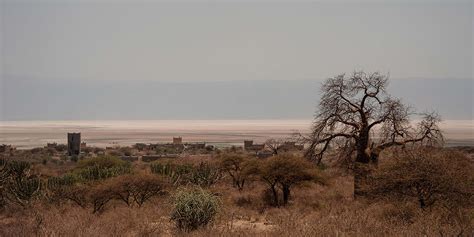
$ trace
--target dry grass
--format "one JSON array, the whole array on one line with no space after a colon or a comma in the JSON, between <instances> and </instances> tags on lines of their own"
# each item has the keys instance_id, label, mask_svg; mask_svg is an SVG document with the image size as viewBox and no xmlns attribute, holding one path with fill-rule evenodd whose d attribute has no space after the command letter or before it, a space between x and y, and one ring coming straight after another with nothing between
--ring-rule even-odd
<instances>
[{"instance_id":1,"label":"dry grass","mask_svg":"<svg viewBox=\"0 0 474 237\"><path fill-rule=\"evenodd\" d=\"M172 210L171 197L176 190L171 190L169 195L155 197L141 207L129 207L118 201L113 201L102 214L93 214L90 208L85 209L71 204L57 205L42 203L37 203L29 208L9 207L0 213L0 236L293 236L460 236L474 236L474 209L447 210L439 207L422 210L411 203L381 201L373 202L363 199L353 200L353 182L351 177L334 169L328 169L323 172L328 181L328 186L309 184L294 188L289 205L283 208L273 208L266 206L262 200L262 193L265 189L264 183L252 182L240 192L232 186L228 176L209 189L220 198L223 207L212 224L204 228L188 233L180 232L170 220L170 214ZM144 166L139 165L134 168L143 171ZM191 162L197 162L195 156Z\"/></svg>"}]
</instances>

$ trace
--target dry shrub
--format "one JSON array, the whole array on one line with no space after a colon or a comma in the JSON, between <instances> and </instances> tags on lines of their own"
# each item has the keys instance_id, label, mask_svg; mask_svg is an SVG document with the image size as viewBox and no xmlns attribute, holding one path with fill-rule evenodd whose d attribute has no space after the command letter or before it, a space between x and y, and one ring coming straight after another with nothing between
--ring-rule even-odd
<instances>
[{"instance_id":1,"label":"dry shrub","mask_svg":"<svg viewBox=\"0 0 474 237\"><path fill-rule=\"evenodd\" d=\"M397 200L404 201L406 200L418 202L419 206L423 208L438 204L439 206L456 207L472 207L474 203L474 168L473 163L460 152L447 151L431 148L419 148L412 150L400 150L397 157L389 160L378 169L373 174L365 189L368 195L378 198Z\"/></svg>"},{"instance_id":2,"label":"dry shrub","mask_svg":"<svg viewBox=\"0 0 474 237\"><path fill-rule=\"evenodd\" d=\"M121 184L133 182L128 180L136 177L135 175L118 177L82 184L76 184L67 189L65 201L60 205L53 205L47 202L41 203L35 202L26 209L16 206L9 206L0 212L0 236L174 236L326 236L474 236L474 208L470 207L446 208L437 201L429 208L420 209L416 198L406 198L400 199L386 196L379 199L353 199L353 177L341 175L339 171L328 169L321 171L327 179L328 185L319 185L312 182L306 182L292 188L291 199L293 204L282 208L266 208L261 199L260 193L266 188L265 182L253 182L241 191L231 188L231 182L219 182L212 186L207 194L219 192L219 213L212 218L212 225L189 232L176 231L175 223L170 221L169 214L173 212L173 204L166 198L160 195L151 198L140 208L129 208L118 196L105 205L106 209L99 215L91 213L90 192L101 186L111 186L113 191L125 191L120 188ZM68 198L77 198L84 201L87 208L81 208ZM130 197L130 206L139 206ZM384 167L385 163L381 161L380 167ZM195 164L201 163L196 157ZM415 202L404 202L408 199Z\"/></svg>"},{"instance_id":3,"label":"dry shrub","mask_svg":"<svg viewBox=\"0 0 474 237\"><path fill-rule=\"evenodd\" d=\"M56 181L49 184L47 189L46 196L51 203L58 205L71 202L79 206L84 208L91 205L94 213L98 213L102 212L110 201L115 200L121 201L128 206L132 206L136 205L140 207L149 200L154 197L165 193L164 189L165 185L161 178L153 175L143 174L138 174L134 175L125 175L109 179L101 182L85 184L79 183L63 183L64 179L60 182Z\"/></svg>"},{"instance_id":4,"label":"dry shrub","mask_svg":"<svg viewBox=\"0 0 474 237\"><path fill-rule=\"evenodd\" d=\"M81 207L84 208L87 206L89 198L90 187L87 185L76 185L74 186L64 188L66 189L58 190L58 191L64 200L68 200Z\"/></svg>"},{"instance_id":5,"label":"dry shrub","mask_svg":"<svg viewBox=\"0 0 474 237\"><path fill-rule=\"evenodd\" d=\"M165 182L163 182L161 178L153 175L141 174L135 175L127 175L118 177L110 181L111 190L114 195L116 199L118 199L122 201L129 206L133 205L134 203L139 206L141 206L152 197L162 194L164 194L164 188Z\"/></svg>"},{"instance_id":6,"label":"dry shrub","mask_svg":"<svg viewBox=\"0 0 474 237\"><path fill-rule=\"evenodd\" d=\"M406 203L398 203L394 204L389 204L385 207L381 208L381 216L386 220L391 220L395 222L401 222L405 224L409 224L413 222L419 212L413 205L410 205Z\"/></svg>"},{"instance_id":7,"label":"dry shrub","mask_svg":"<svg viewBox=\"0 0 474 237\"><path fill-rule=\"evenodd\" d=\"M115 190L113 190L113 186L112 186L108 184L104 184L95 187L90 190L89 195L89 202L91 203L93 210L92 214L93 213L99 213L103 212L108 202L109 203L115 196Z\"/></svg>"},{"instance_id":8,"label":"dry shrub","mask_svg":"<svg viewBox=\"0 0 474 237\"><path fill-rule=\"evenodd\" d=\"M252 197L248 195L240 195L234 199L234 204L240 207L243 207L252 205Z\"/></svg>"},{"instance_id":9,"label":"dry shrub","mask_svg":"<svg viewBox=\"0 0 474 237\"><path fill-rule=\"evenodd\" d=\"M163 199L163 203L159 205L150 205L145 208L135 209L124 206L117 206L112 211L108 211L98 215L91 213L90 210L74 206L65 205L61 206L35 206L36 213L29 212L21 213L16 213L9 217L2 216L2 226L0 229L0 236L95 236L99 237L106 236L164 236L172 227L167 218L161 218L157 213L169 211L162 206L167 204Z\"/></svg>"},{"instance_id":10,"label":"dry shrub","mask_svg":"<svg viewBox=\"0 0 474 237\"><path fill-rule=\"evenodd\" d=\"M102 212L107 204L109 202L113 200L119 200L123 202L128 206L138 205L140 207L147 201L156 196L164 193L164 183L158 176L143 174L138 174L136 175L129 175L121 176L108 180L103 183L92 188L89 193L89 201L93 207L93 213Z\"/></svg>"},{"instance_id":11,"label":"dry shrub","mask_svg":"<svg viewBox=\"0 0 474 237\"><path fill-rule=\"evenodd\" d=\"M379 236L472 236L473 233L472 222L457 223L454 221L446 221L438 211L428 211L414 210L414 214L408 223L405 220L389 216L384 216L386 204L380 203L369 205L363 202L353 201L355 202L341 204L333 203L328 207L316 212L306 213L302 213L285 209L272 209L272 213L267 215L277 228L275 232L271 233L271 236Z\"/></svg>"}]
</instances>

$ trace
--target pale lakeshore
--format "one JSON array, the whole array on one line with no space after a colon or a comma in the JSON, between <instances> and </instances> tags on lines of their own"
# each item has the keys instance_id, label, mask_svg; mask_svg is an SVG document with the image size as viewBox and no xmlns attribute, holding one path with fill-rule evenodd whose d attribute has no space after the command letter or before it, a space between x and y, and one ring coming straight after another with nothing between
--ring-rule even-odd
<instances>
[{"instance_id":1,"label":"pale lakeshore","mask_svg":"<svg viewBox=\"0 0 474 237\"><path fill-rule=\"evenodd\" d=\"M305 133L310 130L311 120L298 120L133 120L127 121L123 120L71 121L0 121L0 144L10 144L22 149L44 146L48 143L56 142L66 144L66 132L81 132L83 141L89 145L101 147L120 145L131 145L137 143L163 143L170 142L174 136L181 136L185 142L195 142L202 141L219 146L242 145L243 140L249 139L262 142L271 137L288 137L297 132ZM446 146L474 146L474 120L446 120L441 123L441 127L444 131Z\"/></svg>"}]
</instances>

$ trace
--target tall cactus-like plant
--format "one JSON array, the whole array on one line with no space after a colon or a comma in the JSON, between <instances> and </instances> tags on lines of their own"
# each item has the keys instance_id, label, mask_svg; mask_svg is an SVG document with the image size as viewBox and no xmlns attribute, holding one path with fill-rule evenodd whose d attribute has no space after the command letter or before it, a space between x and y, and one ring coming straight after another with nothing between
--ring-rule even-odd
<instances>
[{"instance_id":1,"label":"tall cactus-like plant","mask_svg":"<svg viewBox=\"0 0 474 237\"><path fill-rule=\"evenodd\" d=\"M84 168L80 170L77 174L79 178L82 181L91 181L105 179L118 176L124 174L130 173L132 169L128 166L120 166L108 168L106 168L98 166L92 166L90 167Z\"/></svg>"},{"instance_id":2,"label":"tall cactus-like plant","mask_svg":"<svg viewBox=\"0 0 474 237\"><path fill-rule=\"evenodd\" d=\"M191 172L192 174L193 168L191 165L182 164L182 165L170 163L156 163L151 165L151 169L152 173L158 174L163 176L168 177L169 182L174 185L178 185L188 181L188 177Z\"/></svg>"},{"instance_id":3,"label":"tall cactus-like plant","mask_svg":"<svg viewBox=\"0 0 474 237\"><path fill-rule=\"evenodd\" d=\"M59 177L49 177L46 183L47 188L51 189L54 188L62 186L71 186L76 183L78 178L74 175L70 174L66 174L66 175Z\"/></svg>"},{"instance_id":4,"label":"tall cactus-like plant","mask_svg":"<svg viewBox=\"0 0 474 237\"><path fill-rule=\"evenodd\" d=\"M10 176L10 170L8 168L8 164L6 160L2 159L0 159L0 189L7 183Z\"/></svg>"},{"instance_id":5,"label":"tall cactus-like plant","mask_svg":"<svg viewBox=\"0 0 474 237\"><path fill-rule=\"evenodd\" d=\"M8 183L10 179L10 172L8 168L8 164L6 160L2 159L0 159L0 207L6 205L6 195L7 191L6 188Z\"/></svg>"},{"instance_id":6,"label":"tall cactus-like plant","mask_svg":"<svg viewBox=\"0 0 474 237\"><path fill-rule=\"evenodd\" d=\"M17 178L8 186L11 196L12 201L24 206L29 204L40 192L41 188L41 180L37 177L23 177L21 178Z\"/></svg>"},{"instance_id":7,"label":"tall cactus-like plant","mask_svg":"<svg viewBox=\"0 0 474 237\"><path fill-rule=\"evenodd\" d=\"M23 206L27 205L36 197L40 194L41 186L42 186L41 181L39 177L33 176L30 173L31 164L27 162L21 161L7 161L2 159L0 162L0 186L1 192L0 199L1 205L5 205L8 201L19 204Z\"/></svg>"},{"instance_id":8,"label":"tall cactus-like plant","mask_svg":"<svg viewBox=\"0 0 474 237\"><path fill-rule=\"evenodd\" d=\"M12 161L7 164L7 168L12 176L14 176L14 178L20 178L29 176L29 172L31 167L31 164L27 162L23 161Z\"/></svg>"},{"instance_id":9,"label":"tall cactus-like plant","mask_svg":"<svg viewBox=\"0 0 474 237\"><path fill-rule=\"evenodd\" d=\"M190 182L197 185L202 186L210 186L212 185L219 180L220 176L220 170L215 167L214 167L207 163L203 162L201 162L193 171L191 174L190 178Z\"/></svg>"}]
</instances>

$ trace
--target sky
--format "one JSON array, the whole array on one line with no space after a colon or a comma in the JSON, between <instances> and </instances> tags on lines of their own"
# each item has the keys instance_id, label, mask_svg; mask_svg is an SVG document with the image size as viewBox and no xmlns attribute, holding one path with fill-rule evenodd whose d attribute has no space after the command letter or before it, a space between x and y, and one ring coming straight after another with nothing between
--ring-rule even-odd
<instances>
[{"instance_id":1,"label":"sky","mask_svg":"<svg viewBox=\"0 0 474 237\"><path fill-rule=\"evenodd\" d=\"M270 0L250 1L223 0L219 1L154 1L72 0L54 1L2 0L0 4L0 107L0 120L119 119L238 119L307 118L313 116L319 95L320 80L345 72L349 73L355 70L378 71L390 74L395 94L423 109L436 109L447 119L472 119L473 115L473 1L441 0L397 0L275 1Z\"/></svg>"}]
</instances>

